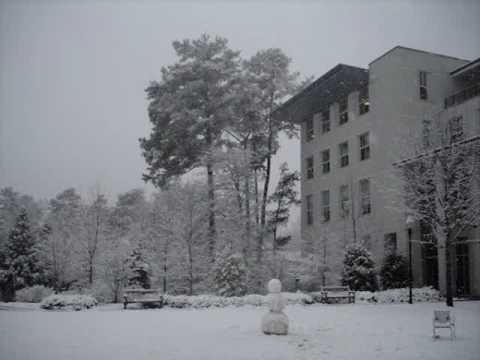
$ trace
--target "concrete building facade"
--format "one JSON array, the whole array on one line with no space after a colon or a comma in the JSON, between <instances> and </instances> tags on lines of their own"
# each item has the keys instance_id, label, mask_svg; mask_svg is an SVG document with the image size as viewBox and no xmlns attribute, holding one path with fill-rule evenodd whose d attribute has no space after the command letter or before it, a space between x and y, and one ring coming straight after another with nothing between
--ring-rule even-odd
<instances>
[{"instance_id":1,"label":"concrete building facade","mask_svg":"<svg viewBox=\"0 0 480 360\"><path fill-rule=\"evenodd\" d=\"M455 117L467 139L480 135L480 60L470 61L398 46L372 61L367 69L339 64L279 108L275 115L301 125L301 151L302 237L306 244L304 250L318 255L328 273L325 281L332 284L340 282L343 249L351 242L363 243L372 253L378 266L386 255L393 252L408 256L408 227L412 227L413 286L433 285L444 292L445 285L442 279L445 264L436 247L432 249L422 241L425 237L417 223L407 225L400 182L394 164L414 154L414 142L420 138L425 125L423 120L449 121ZM472 227L465 234L466 244L458 247L454 267L454 287L459 295L480 295L480 230Z\"/></svg>"}]
</instances>

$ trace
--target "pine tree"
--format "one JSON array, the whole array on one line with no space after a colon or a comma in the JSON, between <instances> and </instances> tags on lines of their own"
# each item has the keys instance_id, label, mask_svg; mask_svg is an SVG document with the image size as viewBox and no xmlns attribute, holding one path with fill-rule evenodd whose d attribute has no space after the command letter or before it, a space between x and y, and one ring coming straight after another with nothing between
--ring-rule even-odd
<instances>
[{"instance_id":1,"label":"pine tree","mask_svg":"<svg viewBox=\"0 0 480 360\"><path fill-rule=\"evenodd\" d=\"M160 82L152 82L146 90L150 102L148 110L150 120L154 127L149 139L140 139L140 144L146 161L149 166L147 174L144 174L144 180L152 182L155 186L164 187L173 179L201 166L206 169L208 189L209 229L208 236L210 263L214 263L217 238L215 204L215 181L213 152L222 146L222 134L230 120L231 108L234 99L232 87L238 76L240 60L238 52L229 49L227 40L219 37L212 39L207 35L202 35L199 39L176 41L172 44L180 61L173 65L162 68L162 78Z\"/></svg>"},{"instance_id":2,"label":"pine tree","mask_svg":"<svg viewBox=\"0 0 480 360\"><path fill-rule=\"evenodd\" d=\"M299 204L298 195L295 187L300 178L298 171L290 172L286 163L283 163L280 168L280 178L274 193L269 197L269 202L274 208L268 212L268 229L273 235L273 253L275 254L276 249L286 244L290 240L291 236L290 235L278 236L278 228L287 225L290 213L290 206Z\"/></svg>"},{"instance_id":3,"label":"pine tree","mask_svg":"<svg viewBox=\"0 0 480 360\"><path fill-rule=\"evenodd\" d=\"M23 208L16 220L16 223L9 236L6 248L6 264L9 272L13 274L15 290L25 287L34 285L39 280L40 276L39 270L37 264L37 258L35 248L35 240L30 229L30 223L26 212Z\"/></svg>"},{"instance_id":4,"label":"pine tree","mask_svg":"<svg viewBox=\"0 0 480 360\"><path fill-rule=\"evenodd\" d=\"M408 286L408 264L404 256L392 254L385 257L380 273L380 276L382 280L382 285L384 289L399 288Z\"/></svg>"},{"instance_id":5,"label":"pine tree","mask_svg":"<svg viewBox=\"0 0 480 360\"><path fill-rule=\"evenodd\" d=\"M359 291L374 291L378 289L375 271L375 264L370 253L366 248L359 244L352 244L346 247L344 262L344 266L342 280L343 285L349 286L352 290Z\"/></svg>"},{"instance_id":6,"label":"pine tree","mask_svg":"<svg viewBox=\"0 0 480 360\"><path fill-rule=\"evenodd\" d=\"M128 260L128 265L131 271L131 275L128 280L128 286L138 287L137 286L148 290L151 286L150 279L150 268L148 264L145 259L141 249L138 248L133 250Z\"/></svg>"},{"instance_id":7,"label":"pine tree","mask_svg":"<svg viewBox=\"0 0 480 360\"><path fill-rule=\"evenodd\" d=\"M222 296L241 296L245 294L247 289L246 282L246 268L242 256L238 254L231 254L231 255L224 257L223 256L218 259L215 268L215 284L217 289L217 293Z\"/></svg>"}]
</instances>

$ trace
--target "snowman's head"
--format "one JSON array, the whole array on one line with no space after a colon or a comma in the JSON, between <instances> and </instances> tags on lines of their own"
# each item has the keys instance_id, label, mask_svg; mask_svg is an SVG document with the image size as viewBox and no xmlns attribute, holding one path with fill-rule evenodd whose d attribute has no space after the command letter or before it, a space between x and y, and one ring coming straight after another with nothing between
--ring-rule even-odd
<instances>
[{"instance_id":1,"label":"snowman's head","mask_svg":"<svg viewBox=\"0 0 480 360\"><path fill-rule=\"evenodd\" d=\"M271 279L268 283L267 288L270 294L271 293L280 293L281 291L282 286L280 280L278 279Z\"/></svg>"}]
</instances>

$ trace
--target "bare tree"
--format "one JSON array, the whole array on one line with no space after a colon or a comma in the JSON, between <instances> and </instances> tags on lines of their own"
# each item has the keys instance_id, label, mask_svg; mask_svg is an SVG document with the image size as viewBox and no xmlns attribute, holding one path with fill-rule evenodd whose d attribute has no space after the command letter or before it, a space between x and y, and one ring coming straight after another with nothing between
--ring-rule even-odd
<instances>
[{"instance_id":1,"label":"bare tree","mask_svg":"<svg viewBox=\"0 0 480 360\"><path fill-rule=\"evenodd\" d=\"M451 121L445 122L438 119L434 122L427 122L425 126L422 140L417 145L417 154L396 164L400 176L403 181L405 204L409 213L421 224L428 226L434 235L439 254L445 261L445 273L439 275L444 277L446 286L446 306L453 306L453 259L455 246L462 234L480 224L480 188L479 184L480 154L480 136L466 138L462 130Z\"/></svg>"},{"instance_id":2,"label":"bare tree","mask_svg":"<svg viewBox=\"0 0 480 360\"><path fill-rule=\"evenodd\" d=\"M82 249L85 255L86 264L87 270L88 282L91 286L93 283L95 271L95 265L101 245L105 238L108 215L107 201L104 195L97 191L94 195L94 198L91 204L87 204L84 208L83 215L84 219L83 219L85 234L82 244Z\"/></svg>"}]
</instances>

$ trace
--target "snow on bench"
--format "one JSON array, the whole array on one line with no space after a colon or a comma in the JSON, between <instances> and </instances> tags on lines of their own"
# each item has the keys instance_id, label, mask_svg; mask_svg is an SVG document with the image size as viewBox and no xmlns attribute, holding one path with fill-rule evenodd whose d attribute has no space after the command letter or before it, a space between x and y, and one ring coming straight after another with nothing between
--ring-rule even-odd
<instances>
[{"instance_id":1,"label":"snow on bench","mask_svg":"<svg viewBox=\"0 0 480 360\"><path fill-rule=\"evenodd\" d=\"M348 286L325 286L320 288L319 296L319 301L322 303L331 303L334 299L336 303L340 300L346 299L349 303L355 303L355 292L351 290Z\"/></svg>"},{"instance_id":2,"label":"snow on bench","mask_svg":"<svg viewBox=\"0 0 480 360\"><path fill-rule=\"evenodd\" d=\"M157 304L157 306L161 308L163 305L163 296L161 295L159 290L155 289L140 289L136 288L134 289L124 289L123 293L124 301L124 309L126 309L129 303L134 303L149 304L153 305Z\"/></svg>"}]
</instances>

